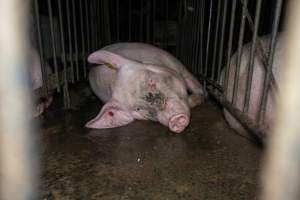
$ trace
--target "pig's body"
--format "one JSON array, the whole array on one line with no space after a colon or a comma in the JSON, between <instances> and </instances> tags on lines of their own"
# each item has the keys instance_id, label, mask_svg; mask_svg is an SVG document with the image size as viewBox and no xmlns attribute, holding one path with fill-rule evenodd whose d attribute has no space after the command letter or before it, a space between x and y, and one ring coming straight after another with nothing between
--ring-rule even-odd
<instances>
[{"instance_id":1,"label":"pig's body","mask_svg":"<svg viewBox=\"0 0 300 200\"><path fill-rule=\"evenodd\" d=\"M259 114L260 110L260 105L262 96L265 73L265 69L262 63L261 58L256 54L260 52L258 50L255 55L254 66L252 84L250 96L249 109L247 114L250 119L256 120ZM238 86L237 95L237 99L235 107L242 111L244 106L248 73L248 66L250 62L250 56L251 44L248 44L243 47L240 69ZM283 37L280 35L278 38L276 45L274 57L273 67L272 69L274 77L280 88L279 75L279 71L278 71L281 66L284 51L283 48ZM275 99L276 95L273 89L268 89L267 99L266 112L264 124L263 123L264 128L268 129L271 124L273 120L274 113ZM231 59L228 82L227 93L226 99L231 101L233 94L235 70L236 70L237 54L236 52ZM246 131L240 123L224 108L224 114L226 119L230 126L238 132L244 134ZM260 37L264 52L268 52L270 41L270 36L265 36L261 38ZM221 82L224 78L225 68L222 73L222 77Z\"/></svg>"},{"instance_id":2,"label":"pig's body","mask_svg":"<svg viewBox=\"0 0 300 200\"><path fill-rule=\"evenodd\" d=\"M94 53L89 57L89 61L96 64L109 63L106 65L112 65L114 69L104 66L92 67L89 74L90 84L95 94L104 102L109 102L113 99L123 106L122 110L126 110L126 114L132 115L132 119L148 119L160 122L168 127L170 115L165 113L178 109L177 114L187 114L185 120L189 120L189 107L193 107L201 103L204 97L203 93L203 89L200 84L175 57L164 51L153 46L141 43L118 43L106 47L99 51ZM117 126L94 126L89 122L87 126L93 128L111 128L127 124L130 122L118 124ZM160 117L158 113L160 111L169 116ZM113 55L107 54L109 52L122 57L118 58ZM183 129L173 130L175 132L180 132L185 128L186 124ZM187 94L187 89L192 93L189 97ZM135 109L139 109L139 113L136 113ZM123 58L128 59L123 62ZM96 122L94 118L91 122ZM144 114L141 110L145 109Z\"/></svg>"},{"instance_id":3,"label":"pig's body","mask_svg":"<svg viewBox=\"0 0 300 200\"><path fill-rule=\"evenodd\" d=\"M43 86L43 82L41 65L40 56L35 48L31 48L29 56L29 63L28 67L29 73L30 87L33 91ZM47 107L49 107L52 102L53 98L51 97L49 97L46 101L39 103L37 103L34 107L33 113L33 117L37 117L42 114ZM51 69L46 63L46 71L47 75L51 74Z\"/></svg>"}]
</instances>

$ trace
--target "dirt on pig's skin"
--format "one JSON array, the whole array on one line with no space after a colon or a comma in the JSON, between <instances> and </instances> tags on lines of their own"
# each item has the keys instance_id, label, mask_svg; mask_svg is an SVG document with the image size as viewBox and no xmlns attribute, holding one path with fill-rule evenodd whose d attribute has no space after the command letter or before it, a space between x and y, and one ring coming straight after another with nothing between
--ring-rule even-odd
<instances>
[{"instance_id":1,"label":"dirt on pig's skin","mask_svg":"<svg viewBox=\"0 0 300 200\"><path fill-rule=\"evenodd\" d=\"M99 111L101 107L100 102L94 99L86 102L75 109L66 112L58 109L52 109L45 114L42 120L42 139L41 143L42 148L41 171L41 199L47 200L56 199L70 199L129 200L172 200L183 199L187 200L210 199L231 200L256 199L259 188L260 156L261 150L254 144L234 133L228 126L224 120L221 111L213 102L207 102L193 109L191 123L187 129L181 134L173 134L165 127L157 123L149 121L136 121L124 127L103 130L89 129L84 127L85 122L94 117Z\"/></svg>"}]
</instances>

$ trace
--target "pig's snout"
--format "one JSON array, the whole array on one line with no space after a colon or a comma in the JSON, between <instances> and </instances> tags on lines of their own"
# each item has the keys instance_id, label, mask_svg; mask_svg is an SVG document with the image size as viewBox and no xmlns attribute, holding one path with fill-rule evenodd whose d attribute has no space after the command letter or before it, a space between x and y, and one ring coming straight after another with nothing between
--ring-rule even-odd
<instances>
[{"instance_id":1,"label":"pig's snout","mask_svg":"<svg viewBox=\"0 0 300 200\"><path fill-rule=\"evenodd\" d=\"M174 116L169 120L169 124L168 125L170 130L176 133L180 133L181 132L188 126L189 122L189 117L187 115L183 114L178 114Z\"/></svg>"}]
</instances>

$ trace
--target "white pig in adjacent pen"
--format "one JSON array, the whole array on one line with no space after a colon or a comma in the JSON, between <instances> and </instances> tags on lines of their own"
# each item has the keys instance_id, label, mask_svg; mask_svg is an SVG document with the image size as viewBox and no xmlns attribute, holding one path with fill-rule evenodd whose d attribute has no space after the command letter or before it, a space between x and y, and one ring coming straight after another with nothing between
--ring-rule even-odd
<instances>
[{"instance_id":1,"label":"white pig in adjacent pen","mask_svg":"<svg viewBox=\"0 0 300 200\"><path fill-rule=\"evenodd\" d=\"M158 121L169 128L173 132L180 133L187 127L190 121L190 108L194 107L202 103L204 99L204 91L201 85L185 67L182 63L170 54L160 49L150 45L141 43L116 43L108 46L91 54L88 58L89 63L99 64L99 66L91 68L89 74L89 80L93 91L105 104L98 115L86 124L87 127L99 129L119 127L128 124L136 119L141 120L149 120ZM189 96L188 91L191 93Z\"/></svg>"},{"instance_id":2,"label":"white pig in adjacent pen","mask_svg":"<svg viewBox=\"0 0 300 200\"><path fill-rule=\"evenodd\" d=\"M254 61L254 65L252 82L252 86L250 92L249 109L246 115L251 119L255 121L260 113L260 105L262 97L264 80L265 78L266 66L264 66L261 58L260 51L256 50ZM237 98L236 102L235 107L242 111L244 106L246 93L248 70L250 59L251 43L244 45L242 53L240 69L237 93ZM273 64L272 69L275 81L278 85L280 90L279 73L279 68L281 67L284 50L284 44L283 35L279 34L277 38L275 47ZM276 93L274 89L269 88L268 90L265 117L264 123L262 125L265 130L269 130L274 116L275 101ZM237 52L231 58L230 67L228 75L228 85L224 87L225 91L227 88L227 94L226 99L231 102L234 88L234 78L236 70L237 64ZM246 130L232 114L224 108L224 114L227 121L232 128L241 134L248 132ZM263 49L266 55L269 55L270 36L264 36L259 39ZM221 83L223 83L225 74L226 67L222 70Z\"/></svg>"}]
</instances>

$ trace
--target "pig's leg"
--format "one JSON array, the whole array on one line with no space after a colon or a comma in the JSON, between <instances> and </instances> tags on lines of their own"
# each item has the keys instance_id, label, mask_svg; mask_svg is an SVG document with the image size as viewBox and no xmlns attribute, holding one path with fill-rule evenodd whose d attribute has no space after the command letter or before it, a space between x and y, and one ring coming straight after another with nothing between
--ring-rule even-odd
<instances>
[{"instance_id":1,"label":"pig's leg","mask_svg":"<svg viewBox=\"0 0 300 200\"><path fill-rule=\"evenodd\" d=\"M188 90L192 93L188 98L188 102L190 107L192 108L196 106L201 104L204 101L205 97L204 91L203 87L199 82L191 73L186 70L183 71L183 76L187 86Z\"/></svg>"},{"instance_id":2,"label":"pig's leg","mask_svg":"<svg viewBox=\"0 0 300 200\"><path fill-rule=\"evenodd\" d=\"M41 115L44 111L45 110L44 103L41 103L35 106L32 114L33 118L35 118Z\"/></svg>"}]
</instances>

